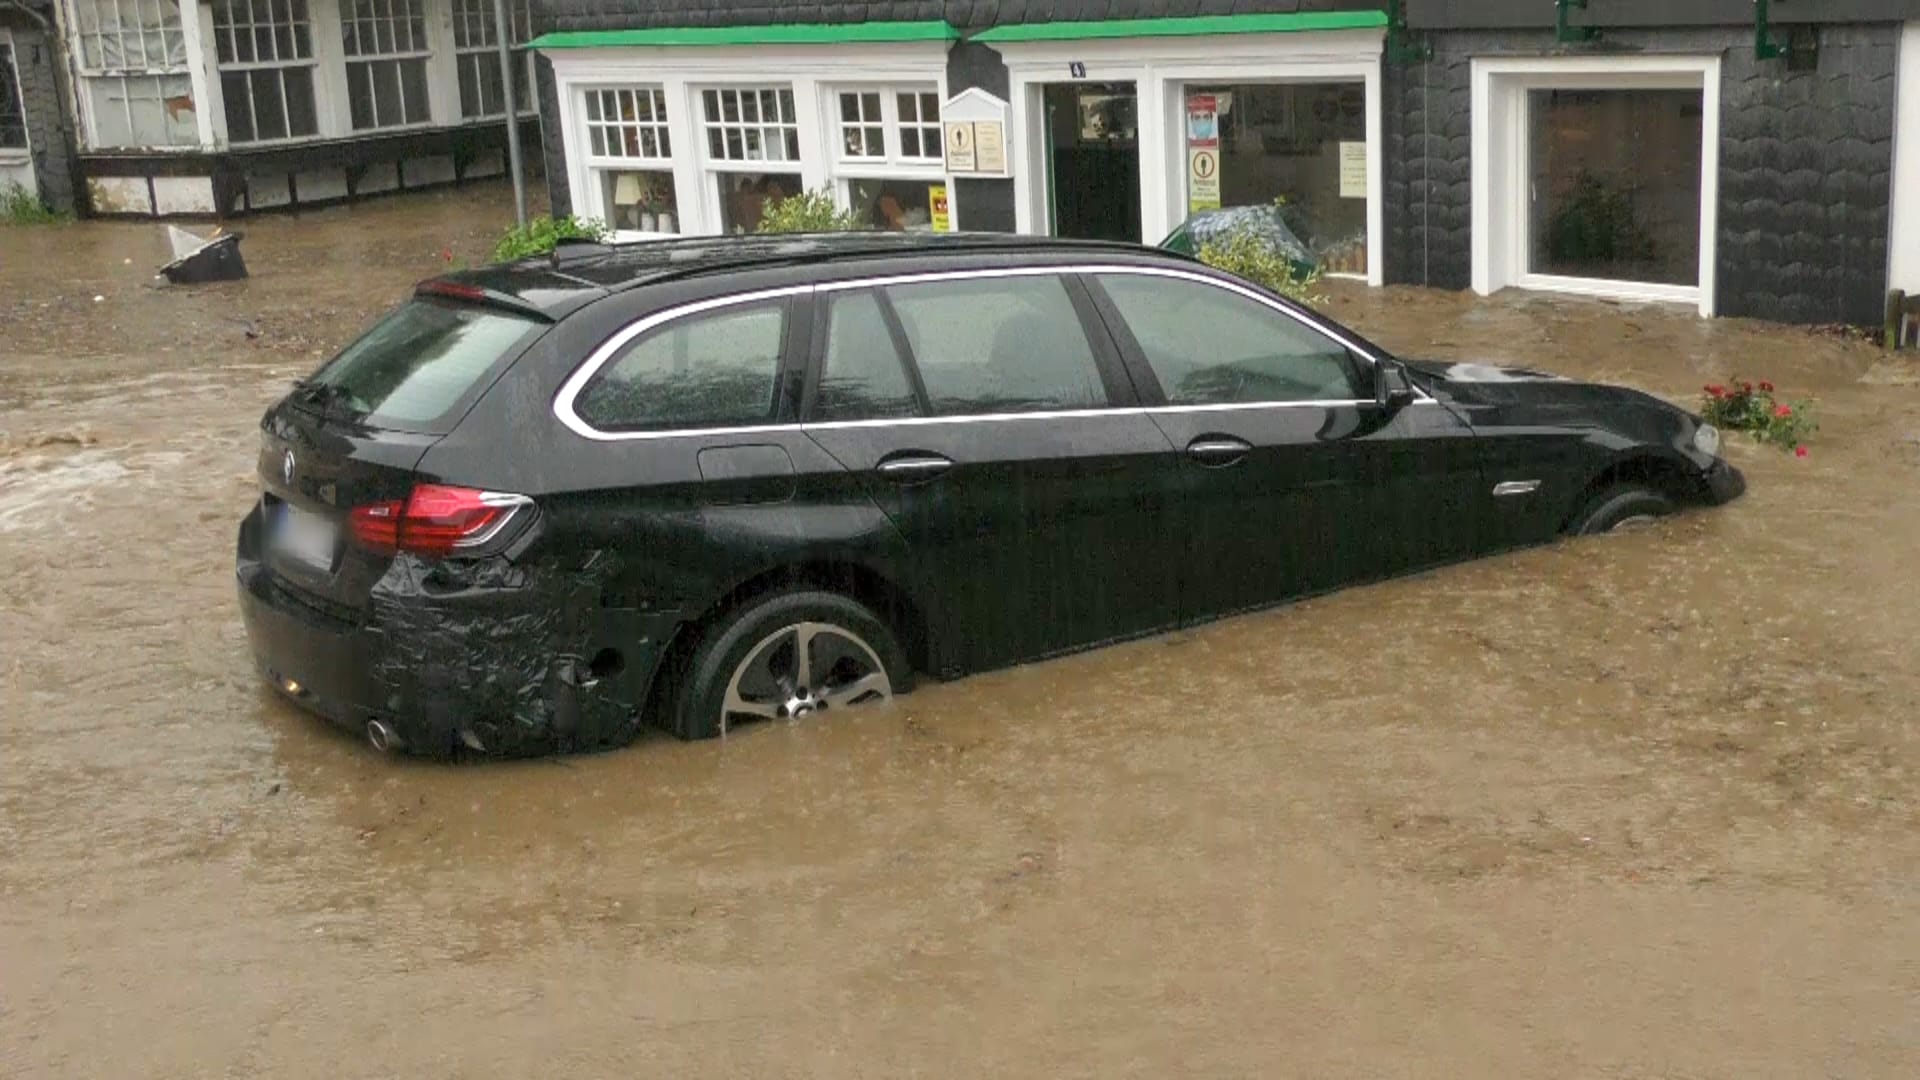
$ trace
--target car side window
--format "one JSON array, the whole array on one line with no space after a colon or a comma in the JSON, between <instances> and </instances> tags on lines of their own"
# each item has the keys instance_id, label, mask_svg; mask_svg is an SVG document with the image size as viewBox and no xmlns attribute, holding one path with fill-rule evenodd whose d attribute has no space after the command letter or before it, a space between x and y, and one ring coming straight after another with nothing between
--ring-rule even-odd
<instances>
[{"instance_id":1,"label":"car side window","mask_svg":"<svg viewBox=\"0 0 1920 1080\"><path fill-rule=\"evenodd\" d=\"M674 320L629 343L598 372L577 397L574 410L587 423L604 430L648 430L761 423L772 420L777 394L779 360L785 331L785 304L779 302L724 308L711 313Z\"/></svg>"},{"instance_id":2,"label":"car side window","mask_svg":"<svg viewBox=\"0 0 1920 1080\"><path fill-rule=\"evenodd\" d=\"M889 286L885 292L900 320L934 415L1023 412L1098 407L1110 402L1096 359L1064 281L1053 274L944 280Z\"/></svg>"},{"instance_id":3,"label":"car side window","mask_svg":"<svg viewBox=\"0 0 1920 1080\"><path fill-rule=\"evenodd\" d=\"M1225 289L1192 280L1155 275L1107 274L1096 277L1138 344L1170 404L1348 401L1372 396L1362 392L1354 359L1342 344L1322 332L1264 304Z\"/></svg>"},{"instance_id":4,"label":"car side window","mask_svg":"<svg viewBox=\"0 0 1920 1080\"><path fill-rule=\"evenodd\" d=\"M819 384L814 397L810 418L825 421L891 418L917 415L918 403L877 295L871 290L832 293L828 300L827 338Z\"/></svg>"}]
</instances>

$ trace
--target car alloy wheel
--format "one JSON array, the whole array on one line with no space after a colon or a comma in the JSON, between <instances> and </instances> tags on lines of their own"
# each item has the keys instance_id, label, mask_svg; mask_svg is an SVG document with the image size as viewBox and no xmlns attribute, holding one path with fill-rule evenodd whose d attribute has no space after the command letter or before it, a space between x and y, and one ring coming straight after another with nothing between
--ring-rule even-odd
<instances>
[{"instance_id":1,"label":"car alloy wheel","mask_svg":"<svg viewBox=\"0 0 1920 1080\"><path fill-rule=\"evenodd\" d=\"M808 621L780 628L761 639L735 668L722 701L719 731L724 735L734 718L796 719L818 712L838 710L854 705L885 702L892 697L893 687L885 666L874 648L851 630L829 623Z\"/></svg>"}]
</instances>

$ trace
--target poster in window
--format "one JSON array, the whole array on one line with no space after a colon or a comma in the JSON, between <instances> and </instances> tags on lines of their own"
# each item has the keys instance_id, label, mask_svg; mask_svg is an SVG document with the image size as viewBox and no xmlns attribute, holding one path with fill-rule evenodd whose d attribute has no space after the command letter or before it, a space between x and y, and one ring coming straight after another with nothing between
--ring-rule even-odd
<instances>
[{"instance_id":1,"label":"poster in window","mask_svg":"<svg viewBox=\"0 0 1920 1080\"><path fill-rule=\"evenodd\" d=\"M949 199L946 184L929 185L929 205L932 229L936 232L943 233L952 231Z\"/></svg>"},{"instance_id":2,"label":"poster in window","mask_svg":"<svg viewBox=\"0 0 1920 1080\"><path fill-rule=\"evenodd\" d=\"M1340 141L1339 146L1340 198L1363 199L1367 198L1367 150L1365 141Z\"/></svg>"}]
</instances>

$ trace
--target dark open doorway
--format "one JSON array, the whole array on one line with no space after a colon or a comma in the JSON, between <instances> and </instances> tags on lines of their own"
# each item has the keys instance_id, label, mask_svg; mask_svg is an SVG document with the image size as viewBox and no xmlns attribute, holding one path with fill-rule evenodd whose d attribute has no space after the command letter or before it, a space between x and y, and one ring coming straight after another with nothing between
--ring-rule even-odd
<instances>
[{"instance_id":1,"label":"dark open doorway","mask_svg":"<svg viewBox=\"0 0 1920 1080\"><path fill-rule=\"evenodd\" d=\"M1050 215L1053 235L1071 238L1141 241L1141 210L1137 94L1132 82L1055 84L1044 87Z\"/></svg>"}]
</instances>

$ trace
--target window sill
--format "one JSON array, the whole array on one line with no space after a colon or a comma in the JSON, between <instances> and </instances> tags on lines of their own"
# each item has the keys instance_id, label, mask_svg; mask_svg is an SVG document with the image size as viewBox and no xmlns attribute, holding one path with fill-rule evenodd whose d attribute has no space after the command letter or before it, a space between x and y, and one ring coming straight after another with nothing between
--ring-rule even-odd
<instances>
[{"instance_id":1,"label":"window sill","mask_svg":"<svg viewBox=\"0 0 1920 1080\"><path fill-rule=\"evenodd\" d=\"M1514 283L1516 287L1527 290L1553 292L1630 302L1699 304L1701 296L1698 286L1663 284L1528 273L1521 275Z\"/></svg>"}]
</instances>

